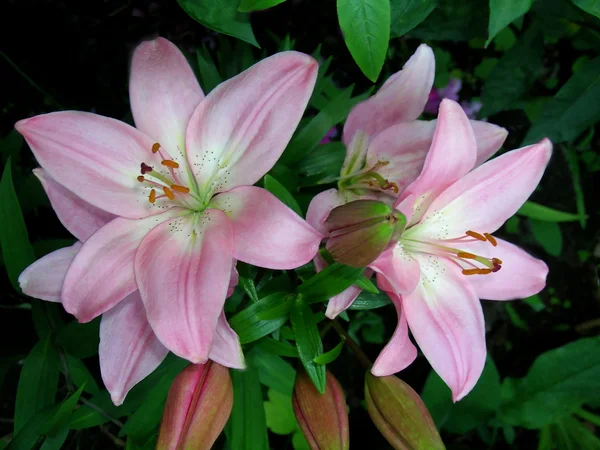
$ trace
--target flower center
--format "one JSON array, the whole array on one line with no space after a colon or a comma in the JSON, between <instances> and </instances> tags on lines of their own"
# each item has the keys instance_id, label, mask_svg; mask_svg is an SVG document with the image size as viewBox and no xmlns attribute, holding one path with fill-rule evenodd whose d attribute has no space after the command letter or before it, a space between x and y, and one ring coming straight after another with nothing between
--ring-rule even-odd
<instances>
[{"instance_id":1,"label":"flower center","mask_svg":"<svg viewBox=\"0 0 600 450\"><path fill-rule=\"evenodd\" d=\"M366 189L380 191L391 191L390 194L398 194L399 189L397 184L389 181L377 172L378 169L389 164L389 161L378 161L371 169L363 170L357 173L340 179L337 186L342 190L346 189L349 190Z\"/></svg>"},{"instance_id":2,"label":"flower center","mask_svg":"<svg viewBox=\"0 0 600 450\"><path fill-rule=\"evenodd\" d=\"M490 233L479 233L469 230L463 236L453 239L424 241L407 238L401 238L401 242L405 250L409 252L416 252L446 257L459 266L462 270L463 275L487 275L499 271L503 264L501 260L495 257L491 258L464 251L451 245L470 243L478 241L489 243L493 247L497 247L497 240Z\"/></svg>"}]
</instances>

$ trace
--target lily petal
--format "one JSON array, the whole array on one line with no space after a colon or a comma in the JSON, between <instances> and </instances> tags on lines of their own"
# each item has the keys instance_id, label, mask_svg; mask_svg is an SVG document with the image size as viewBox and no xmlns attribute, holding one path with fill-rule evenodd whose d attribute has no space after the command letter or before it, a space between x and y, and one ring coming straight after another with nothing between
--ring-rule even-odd
<instances>
[{"instance_id":1,"label":"lily petal","mask_svg":"<svg viewBox=\"0 0 600 450\"><path fill-rule=\"evenodd\" d=\"M502 263L501 270L486 276L473 276L468 278L477 293L479 298L491 300L511 300L525 298L538 293L545 287L548 268L544 262L530 255L520 248L502 239L496 238L498 246L492 247L489 243L475 242L464 246L465 251L500 259Z\"/></svg>"},{"instance_id":2,"label":"lily petal","mask_svg":"<svg viewBox=\"0 0 600 450\"><path fill-rule=\"evenodd\" d=\"M48 196L52 206L63 226L80 241L84 241L88 238L101 227L115 218L114 215L97 208L83 200L73 193L55 181L41 168L33 169L34 175L39 179L45 191Z\"/></svg>"},{"instance_id":3,"label":"lily petal","mask_svg":"<svg viewBox=\"0 0 600 450\"><path fill-rule=\"evenodd\" d=\"M63 283L68 269L78 251L82 246L81 242L77 242L69 247L62 248L44 256L26 268L20 275L18 279L19 285L23 293L31 297L54 302L60 302Z\"/></svg>"},{"instance_id":4,"label":"lily petal","mask_svg":"<svg viewBox=\"0 0 600 450\"><path fill-rule=\"evenodd\" d=\"M371 369L371 373L376 376L386 376L394 374L406 368L416 359L417 353L417 349L411 341L408 334L408 326L405 314L402 313L402 298L390 293L390 298L394 304L398 317L398 323L395 331L392 337L388 343L380 353Z\"/></svg>"},{"instance_id":5,"label":"lily petal","mask_svg":"<svg viewBox=\"0 0 600 450\"><path fill-rule=\"evenodd\" d=\"M194 111L204 97L203 93L193 72L185 57L174 44L163 38L159 38L141 43L135 50L132 60L129 90L132 113L137 128L160 144L170 157L181 165L187 164L185 149L185 134L188 123ZM183 171L182 176L188 175Z\"/></svg>"},{"instance_id":6,"label":"lily petal","mask_svg":"<svg viewBox=\"0 0 600 450\"><path fill-rule=\"evenodd\" d=\"M256 266L279 270L296 268L310 261L316 254L323 236L267 190L251 186L242 186L225 193L220 194L213 199L210 206L224 211L233 223L233 258Z\"/></svg>"},{"instance_id":7,"label":"lily petal","mask_svg":"<svg viewBox=\"0 0 600 450\"><path fill-rule=\"evenodd\" d=\"M217 86L200 104L191 118L186 135L189 163L198 181L200 192L204 195L214 192L224 192L237 186L254 184L273 166L287 145L304 111L311 94L316 78L318 66L315 60L309 56L296 52L283 52L262 60L247 70Z\"/></svg>"},{"instance_id":8,"label":"lily petal","mask_svg":"<svg viewBox=\"0 0 600 450\"><path fill-rule=\"evenodd\" d=\"M93 234L84 244L76 256L68 270L64 282L62 293L63 305L66 311L76 316L80 322L87 322L109 310L125 297L137 290L133 264L135 252L145 235L160 222L182 214L182 210L174 208L160 215L137 220L116 218Z\"/></svg>"},{"instance_id":9,"label":"lily petal","mask_svg":"<svg viewBox=\"0 0 600 450\"><path fill-rule=\"evenodd\" d=\"M433 83L435 71L435 60L433 52L427 45L421 44L401 70L390 77L374 96L365 101L358 104L352 109L345 124L343 134L343 141L348 146L357 131L361 130L372 139L380 132L396 123L414 121L422 113L429 96Z\"/></svg>"},{"instance_id":10,"label":"lily petal","mask_svg":"<svg viewBox=\"0 0 600 450\"><path fill-rule=\"evenodd\" d=\"M345 203L343 196L338 190L333 188L322 192L313 197L307 209L306 220L313 228L324 235L328 235L329 234L324 224L332 209Z\"/></svg>"},{"instance_id":11,"label":"lily petal","mask_svg":"<svg viewBox=\"0 0 600 450\"><path fill-rule=\"evenodd\" d=\"M99 356L102 379L115 405L121 405L130 389L155 370L168 354L168 349L164 347L155 335L146 318L146 313L139 292L135 291L113 308L103 314L100 326L100 335Z\"/></svg>"},{"instance_id":12,"label":"lily petal","mask_svg":"<svg viewBox=\"0 0 600 450\"><path fill-rule=\"evenodd\" d=\"M148 189L135 179L140 175L140 164L144 162L154 167L160 167L160 154L153 154L151 150L154 141L138 130L120 121L90 113L71 111L64 111L42 115L19 121L14 127L25 137L37 160L53 179L88 203L107 212L127 218L141 218L160 211L147 201Z\"/></svg>"},{"instance_id":13,"label":"lily petal","mask_svg":"<svg viewBox=\"0 0 600 450\"><path fill-rule=\"evenodd\" d=\"M209 359L227 367L238 369L243 369L246 367L245 360L241 345L238 336L228 323L224 311L222 311L219 317L216 328L212 345L209 356Z\"/></svg>"},{"instance_id":14,"label":"lily petal","mask_svg":"<svg viewBox=\"0 0 600 450\"><path fill-rule=\"evenodd\" d=\"M383 275L393 290L392 292L397 295L411 293L416 287L420 280L421 274L420 268L418 260L409 253L405 251L401 244L396 244L386 250L372 263L368 267Z\"/></svg>"},{"instance_id":15,"label":"lily petal","mask_svg":"<svg viewBox=\"0 0 600 450\"><path fill-rule=\"evenodd\" d=\"M461 177L468 173L474 166L477 155L477 146L470 122L460 105L452 100L444 99L440 105L439 116L431 146L424 163L423 170L416 180L407 187L397 200L395 206L399 204L410 195L416 195L415 210L411 223L417 223L433 200L445 189Z\"/></svg>"},{"instance_id":16,"label":"lily petal","mask_svg":"<svg viewBox=\"0 0 600 450\"><path fill-rule=\"evenodd\" d=\"M482 372L486 356L485 331L483 313L479 300L475 291L457 266L440 258L418 257L421 268L422 281L412 293L402 296L404 312L412 333L420 348L434 369L450 388L455 402L461 399L471 391Z\"/></svg>"},{"instance_id":17,"label":"lily petal","mask_svg":"<svg viewBox=\"0 0 600 450\"><path fill-rule=\"evenodd\" d=\"M424 216L422 222L410 231L416 235L441 239L455 238L464 235L466 230L476 230L491 233L496 230L521 207L537 186L549 161L552 151L552 144L547 138L536 144L506 153L480 166L445 190L431 205Z\"/></svg>"},{"instance_id":18,"label":"lily petal","mask_svg":"<svg viewBox=\"0 0 600 450\"><path fill-rule=\"evenodd\" d=\"M508 131L504 128L484 121L471 120L470 122L476 139L478 152L475 165L476 167L482 164L494 155L502 146L508 135Z\"/></svg>"},{"instance_id":19,"label":"lily petal","mask_svg":"<svg viewBox=\"0 0 600 450\"><path fill-rule=\"evenodd\" d=\"M208 360L218 320L223 308L231 275L232 259L232 225L222 212L209 209L200 213L172 219L157 226L143 239L135 256L135 275L150 324L161 342L175 354L194 363L204 363Z\"/></svg>"}]
</instances>

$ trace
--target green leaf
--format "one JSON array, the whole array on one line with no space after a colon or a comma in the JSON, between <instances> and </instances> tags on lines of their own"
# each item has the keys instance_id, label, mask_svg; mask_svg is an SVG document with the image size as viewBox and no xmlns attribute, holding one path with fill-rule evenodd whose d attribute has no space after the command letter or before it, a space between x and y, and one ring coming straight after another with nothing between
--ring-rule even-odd
<instances>
[{"instance_id":1,"label":"green leaf","mask_svg":"<svg viewBox=\"0 0 600 450\"><path fill-rule=\"evenodd\" d=\"M345 340L343 340L332 349L314 358L314 363L322 365L331 363L340 355L344 345Z\"/></svg>"},{"instance_id":2,"label":"green leaf","mask_svg":"<svg viewBox=\"0 0 600 450\"><path fill-rule=\"evenodd\" d=\"M337 263L333 263L324 269L310 278L297 288L297 292L307 298L310 303L325 301L342 292L356 282L356 281L362 274L365 268L355 268Z\"/></svg>"},{"instance_id":3,"label":"green leaf","mask_svg":"<svg viewBox=\"0 0 600 450\"><path fill-rule=\"evenodd\" d=\"M250 352L249 356L252 360L253 366L258 372L259 379L262 384L287 395L291 395L293 390L295 377L296 372L292 366L280 357L265 351L261 348L257 347Z\"/></svg>"},{"instance_id":4,"label":"green leaf","mask_svg":"<svg viewBox=\"0 0 600 450\"><path fill-rule=\"evenodd\" d=\"M221 77L215 63L206 46L196 49L196 53L200 77L200 84L206 95L224 80Z\"/></svg>"},{"instance_id":5,"label":"green leaf","mask_svg":"<svg viewBox=\"0 0 600 450\"><path fill-rule=\"evenodd\" d=\"M29 240L26 226L15 190L13 184L11 162L11 158L9 157L0 182L0 245L2 250L2 254L11 284L17 292L21 292L18 283L18 277L24 269L35 261L35 255Z\"/></svg>"},{"instance_id":6,"label":"green leaf","mask_svg":"<svg viewBox=\"0 0 600 450\"><path fill-rule=\"evenodd\" d=\"M247 12L263 10L273 7L279 4L284 2L286 0L241 0L237 11L243 12Z\"/></svg>"},{"instance_id":7,"label":"green leaf","mask_svg":"<svg viewBox=\"0 0 600 450\"><path fill-rule=\"evenodd\" d=\"M75 321L70 323L58 333L56 340L56 344L64 348L70 354L78 358L87 358L98 354L100 318L98 318L86 323L79 323Z\"/></svg>"},{"instance_id":8,"label":"green leaf","mask_svg":"<svg viewBox=\"0 0 600 450\"><path fill-rule=\"evenodd\" d=\"M269 400L264 402L264 406L266 417L266 422L268 427L273 433L281 435L287 435L292 433L299 427L295 417L292 405L292 399L291 395L286 395L274 390L270 389L267 393Z\"/></svg>"},{"instance_id":9,"label":"green leaf","mask_svg":"<svg viewBox=\"0 0 600 450\"><path fill-rule=\"evenodd\" d=\"M302 212L296 200L292 194L280 183L272 176L268 174L264 176L264 187L287 206L295 212L302 217Z\"/></svg>"},{"instance_id":10,"label":"green leaf","mask_svg":"<svg viewBox=\"0 0 600 450\"><path fill-rule=\"evenodd\" d=\"M218 32L238 38L255 46L259 47L251 27L248 14L241 13L237 11L239 0L178 0L178 2L188 15L203 25Z\"/></svg>"},{"instance_id":11,"label":"green leaf","mask_svg":"<svg viewBox=\"0 0 600 450\"><path fill-rule=\"evenodd\" d=\"M568 222L580 220L580 215L564 212L529 201L527 201L517 212L517 214L541 221L554 222Z\"/></svg>"},{"instance_id":12,"label":"green leaf","mask_svg":"<svg viewBox=\"0 0 600 450\"><path fill-rule=\"evenodd\" d=\"M385 294L374 294L367 292L362 291L359 295L349 308L351 310L367 310L376 309L391 304L389 297Z\"/></svg>"},{"instance_id":13,"label":"green leaf","mask_svg":"<svg viewBox=\"0 0 600 450\"><path fill-rule=\"evenodd\" d=\"M427 18L436 7L437 0L391 0L391 37L393 38L402 36L413 29Z\"/></svg>"},{"instance_id":14,"label":"green leaf","mask_svg":"<svg viewBox=\"0 0 600 450\"><path fill-rule=\"evenodd\" d=\"M390 35L390 0L337 0L337 10L339 22L346 44L355 61L367 78L374 82L377 80L385 61Z\"/></svg>"},{"instance_id":15,"label":"green leaf","mask_svg":"<svg viewBox=\"0 0 600 450\"><path fill-rule=\"evenodd\" d=\"M592 337L578 340L553 350L544 353L536 359L525 377L516 383L514 395L510 396L503 404L500 409L501 419L506 423L531 429L540 428L548 424L553 423L570 414L585 402L590 401L598 401L600 397L597 387L597 383L600 378L600 337Z\"/></svg>"},{"instance_id":16,"label":"green leaf","mask_svg":"<svg viewBox=\"0 0 600 450\"><path fill-rule=\"evenodd\" d=\"M358 287L372 294L379 294L379 291L372 281L364 275L360 275L357 279L354 284Z\"/></svg>"},{"instance_id":17,"label":"green leaf","mask_svg":"<svg viewBox=\"0 0 600 450\"><path fill-rule=\"evenodd\" d=\"M245 371L232 370L231 374L234 391L234 400L233 407L229 422L229 431L228 435L229 447L236 450L269 450L266 419L264 411L262 390L256 370L250 366Z\"/></svg>"},{"instance_id":18,"label":"green leaf","mask_svg":"<svg viewBox=\"0 0 600 450\"><path fill-rule=\"evenodd\" d=\"M291 312L291 323L296 339L296 343L301 361L306 371L316 388L320 393L324 393L326 381L326 369L324 365L315 364L314 359L323 354L323 346L315 319L310 306L303 296L299 295L296 299L294 306Z\"/></svg>"},{"instance_id":19,"label":"green leaf","mask_svg":"<svg viewBox=\"0 0 600 450\"><path fill-rule=\"evenodd\" d=\"M341 142L330 142L332 143L322 144L315 148L303 159L296 166L296 170L307 177L300 182L302 186L310 186L333 181L335 178L339 177L341 167L345 158L346 152L345 145Z\"/></svg>"},{"instance_id":20,"label":"green leaf","mask_svg":"<svg viewBox=\"0 0 600 450\"><path fill-rule=\"evenodd\" d=\"M40 411L36 412L24 425L18 433L16 432L13 438L6 447L5 450L31 450L38 447L42 438L42 431L48 422L56 413L60 406L59 404L55 404L46 407Z\"/></svg>"},{"instance_id":21,"label":"green leaf","mask_svg":"<svg viewBox=\"0 0 600 450\"><path fill-rule=\"evenodd\" d=\"M85 385L85 391L93 395L99 395L100 390L96 381L83 362L79 359L67 353L65 353L66 364L68 369L70 378L72 379L74 386L81 387Z\"/></svg>"},{"instance_id":22,"label":"green leaf","mask_svg":"<svg viewBox=\"0 0 600 450\"><path fill-rule=\"evenodd\" d=\"M290 357L299 357L298 350L287 342L278 341L270 337L266 337L261 339L258 345L265 352L281 356Z\"/></svg>"},{"instance_id":23,"label":"green leaf","mask_svg":"<svg viewBox=\"0 0 600 450\"><path fill-rule=\"evenodd\" d=\"M72 413L84 388L83 386L64 400L60 405L53 417L48 421L43 429L43 434L54 435L67 425L70 419Z\"/></svg>"},{"instance_id":24,"label":"green leaf","mask_svg":"<svg viewBox=\"0 0 600 450\"><path fill-rule=\"evenodd\" d=\"M489 0L490 13L489 17L488 34L488 38L485 44L486 48L489 44L498 33L512 22L528 12L532 5L532 0Z\"/></svg>"},{"instance_id":25,"label":"green leaf","mask_svg":"<svg viewBox=\"0 0 600 450\"><path fill-rule=\"evenodd\" d=\"M587 220L587 216L585 212L585 205L579 165L579 159L578 154L572 149L562 145L563 152L572 176L573 187L575 194L575 198L580 224L582 228L585 228Z\"/></svg>"},{"instance_id":26,"label":"green leaf","mask_svg":"<svg viewBox=\"0 0 600 450\"><path fill-rule=\"evenodd\" d=\"M543 68L543 36L537 27L533 26L528 29L514 46L505 53L490 73L483 86L481 100L484 106L481 112L481 116L489 116L505 110L518 109L518 103L529 91L531 87L540 74Z\"/></svg>"},{"instance_id":27,"label":"green leaf","mask_svg":"<svg viewBox=\"0 0 600 450\"><path fill-rule=\"evenodd\" d=\"M600 18L600 0L571 0L573 3L584 11L599 18Z\"/></svg>"},{"instance_id":28,"label":"green leaf","mask_svg":"<svg viewBox=\"0 0 600 450\"><path fill-rule=\"evenodd\" d=\"M531 228L533 235L536 240L544 249L547 253L553 256L559 256L562 250L562 246L563 240L561 231L559 225L554 222L548 222L532 219L530 219Z\"/></svg>"},{"instance_id":29,"label":"green leaf","mask_svg":"<svg viewBox=\"0 0 600 450\"><path fill-rule=\"evenodd\" d=\"M487 2L483 0L438 0L437 8L418 26L410 32L410 37L416 37L423 40L436 40L467 41L473 38L486 36L486 26L488 22L489 10Z\"/></svg>"},{"instance_id":30,"label":"green leaf","mask_svg":"<svg viewBox=\"0 0 600 450\"><path fill-rule=\"evenodd\" d=\"M524 140L523 145L534 143L546 136L554 143L569 141L574 139L600 119L600 57L598 57L584 65L584 67L573 75L546 106L539 120L531 127Z\"/></svg>"},{"instance_id":31,"label":"green leaf","mask_svg":"<svg viewBox=\"0 0 600 450\"><path fill-rule=\"evenodd\" d=\"M290 310L293 304L290 295L286 293L276 293L265 297L250 306L234 316L229 321L230 326L235 330L239 337L242 344L251 342L259 339L269 334L279 328L287 321ZM260 318L267 317L267 319Z\"/></svg>"},{"instance_id":32,"label":"green leaf","mask_svg":"<svg viewBox=\"0 0 600 450\"><path fill-rule=\"evenodd\" d=\"M22 368L17 388L14 421L14 432L18 433L33 416L37 412L54 403L57 390L60 367L60 361L58 353L52 345L49 337L37 343L26 358Z\"/></svg>"}]
</instances>

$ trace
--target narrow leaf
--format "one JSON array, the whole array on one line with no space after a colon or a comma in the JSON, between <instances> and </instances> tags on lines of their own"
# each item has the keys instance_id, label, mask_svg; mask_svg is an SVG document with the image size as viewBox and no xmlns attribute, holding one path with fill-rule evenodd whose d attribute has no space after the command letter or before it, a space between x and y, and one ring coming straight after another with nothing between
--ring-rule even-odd
<instances>
[{"instance_id":1,"label":"narrow leaf","mask_svg":"<svg viewBox=\"0 0 600 450\"><path fill-rule=\"evenodd\" d=\"M264 178L264 187L270 192L274 195L286 205L300 216L302 217L302 212L298 203L292 194L278 181L272 176L267 174Z\"/></svg>"},{"instance_id":2,"label":"narrow leaf","mask_svg":"<svg viewBox=\"0 0 600 450\"><path fill-rule=\"evenodd\" d=\"M356 281L363 272L365 268L354 268L337 263L333 263L315 275L299 286L297 292L305 297L311 303L313 303L327 300L336 295L342 292L356 282Z\"/></svg>"},{"instance_id":3,"label":"narrow leaf","mask_svg":"<svg viewBox=\"0 0 600 450\"><path fill-rule=\"evenodd\" d=\"M410 31L426 19L436 7L437 0L391 0L391 37L393 38L402 36Z\"/></svg>"},{"instance_id":4,"label":"narrow leaf","mask_svg":"<svg viewBox=\"0 0 600 450\"><path fill-rule=\"evenodd\" d=\"M273 7L279 4L284 2L286 0L241 0L237 11L243 12L247 12L263 10Z\"/></svg>"},{"instance_id":5,"label":"narrow leaf","mask_svg":"<svg viewBox=\"0 0 600 450\"><path fill-rule=\"evenodd\" d=\"M260 383L270 388L287 395L291 395L293 390L295 376L296 372L291 365L279 356L263 351L263 348L256 347L252 350L250 356L253 362L253 366L258 372ZM297 349L296 352L296 356L298 356Z\"/></svg>"},{"instance_id":6,"label":"narrow leaf","mask_svg":"<svg viewBox=\"0 0 600 450\"><path fill-rule=\"evenodd\" d=\"M48 435L54 435L67 425L70 419L72 412L77 404L77 403L84 388L84 385L75 392L64 400L60 405L53 417L46 424L42 432Z\"/></svg>"},{"instance_id":7,"label":"narrow leaf","mask_svg":"<svg viewBox=\"0 0 600 450\"><path fill-rule=\"evenodd\" d=\"M512 22L527 13L531 7L533 0L489 0L490 12L488 30L488 38L485 44L486 48L489 44L498 33Z\"/></svg>"},{"instance_id":8,"label":"narrow leaf","mask_svg":"<svg viewBox=\"0 0 600 450\"><path fill-rule=\"evenodd\" d=\"M573 3L584 11L599 18L600 18L600 1L596 0L571 0Z\"/></svg>"},{"instance_id":9,"label":"narrow leaf","mask_svg":"<svg viewBox=\"0 0 600 450\"><path fill-rule=\"evenodd\" d=\"M229 320L230 326L235 330L239 337L241 343L248 343L259 339L269 334L279 328L288 320L289 312L291 304L287 293L276 293L265 297L234 316ZM258 316L262 314L270 319L262 319Z\"/></svg>"},{"instance_id":10,"label":"narrow leaf","mask_svg":"<svg viewBox=\"0 0 600 450\"><path fill-rule=\"evenodd\" d=\"M207 94L223 81L223 80L219 73L214 61L207 48L204 46L196 50L196 54L197 58L200 77L200 84L205 94Z\"/></svg>"},{"instance_id":11,"label":"narrow leaf","mask_svg":"<svg viewBox=\"0 0 600 450\"><path fill-rule=\"evenodd\" d=\"M537 241L544 249L548 253L553 256L559 256L562 250L562 242L563 244L562 234L559 225L555 222L547 222L534 219L530 219L531 229L534 236Z\"/></svg>"},{"instance_id":12,"label":"narrow leaf","mask_svg":"<svg viewBox=\"0 0 600 450\"><path fill-rule=\"evenodd\" d=\"M340 355L344 345L345 341L346 340L342 340L341 342L332 349L314 358L314 363L322 365L331 363Z\"/></svg>"},{"instance_id":13,"label":"narrow leaf","mask_svg":"<svg viewBox=\"0 0 600 450\"><path fill-rule=\"evenodd\" d=\"M542 221L553 222L568 222L581 220L579 215L560 211L529 201L527 201L517 212L517 214Z\"/></svg>"}]
</instances>

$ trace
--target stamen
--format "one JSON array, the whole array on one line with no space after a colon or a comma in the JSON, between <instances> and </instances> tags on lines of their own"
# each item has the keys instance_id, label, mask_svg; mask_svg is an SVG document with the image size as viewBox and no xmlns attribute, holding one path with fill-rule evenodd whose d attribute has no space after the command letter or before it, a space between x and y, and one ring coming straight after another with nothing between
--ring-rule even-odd
<instances>
[{"instance_id":1,"label":"stamen","mask_svg":"<svg viewBox=\"0 0 600 450\"><path fill-rule=\"evenodd\" d=\"M177 162L170 160L164 160L160 163L163 165L167 167L174 168L179 168L179 164Z\"/></svg>"},{"instance_id":2,"label":"stamen","mask_svg":"<svg viewBox=\"0 0 600 450\"><path fill-rule=\"evenodd\" d=\"M478 274L484 275L492 273L493 269L476 269L478 270Z\"/></svg>"},{"instance_id":3,"label":"stamen","mask_svg":"<svg viewBox=\"0 0 600 450\"><path fill-rule=\"evenodd\" d=\"M458 252L457 255L459 258L472 259L477 259L477 256L473 254L466 252Z\"/></svg>"},{"instance_id":4,"label":"stamen","mask_svg":"<svg viewBox=\"0 0 600 450\"><path fill-rule=\"evenodd\" d=\"M462 272L463 275L474 275L479 274L479 270L481 270L476 268L474 269L463 269Z\"/></svg>"},{"instance_id":5,"label":"stamen","mask_svg":"<svg viewBox=\"0 0 600 450\"><path fill-rule=\"evenodd\" d=\"M167 197L171 200L175 199L174 198L174 195L172 191L167 187L163 187L163 191Z\"/></svg>"},{"instance_id":6,"label":"stamen","mask_svg":"<svg viewBox=\"0 0 600 450\"><path fill-rule=\"evenodd\" d=\"M154 154L158 152L161 146L159 143L154 143L152 147L152 153Z\"/></svg>"},{"instance_id":7,"label":"stamen","mask_svg":"<svg viewBox=\"0 0 600 450\"><path fill-rule=\"evenodd\" d=\"M399 191L399 188L397 184L393 182L390 182L386 180L386 182L384 186L382 186L382 189L385 190L389 189L393 190L396 195Z\"/></svg>"},{"instance_id":8,"label":"stamen","mask_svg":"<svg viewBox=\"0 0 600 450\"><path fill-rule=\"evenodd\" d=\"M469 230L465 232L465 234L480 241L484 241L483 242L487 241L486 237L480 234L470 230Z\"/></svg>"},{"instance_id":9,"label":"stamen","mask_svg":"<svg viewBox=\"0 0 600 450\"><path fill-rule=\"evenodd\" d=\"M141 168L141 174L144 175L147 173L152 172L153 168L152 167L148 165L143 162L142 162L140 166Z\"/></svg>"},{"instance_id":10,"label":"stamen","mask_svg":"<svg viewBox=\"0 0 600 450\"><path fill-rule=\"evenodd\" d=\"M145 177L141 175L137 177L137 179L139 182L143 182L145 181Z\"/></svg>"},{"instance_id":11,"label":"stamen","mask_svg":"<svg viewBox=\"0 0 600 450\"><path fill-rule=\"evenodd\" d=\"M492 257L492 262L499 265L503 264L503 262L499 259L494 257L493 259Z\"/></svg>"},{"instance_id":12,"label":"stamen","mask_svg":"<svg viewBox=\"0 0 600 450\"><path fill-rule=\"evenodd\" d=\"M495 247L497 246L497 242L495 238L490 234L488 233L484 233L485 238Z\"/></svg>"},{"instance_id":13,"label":"stamen","mask_svg":"<svg viewBox=\"0 0 600 450\"><path fill-rule=\"evenodd\" d=\"M155 189L152 189L149 195L149 202L153 204L155 203L156 199L156 193Z\"/></svg>"},{"instance_id":14,"label":"stamen","mask_svg":"<svg viewBox=\"0 0 600 450\"><path fill-rule=\"evenodd\" d=\"M494 273L499 271L502 267L500 264L494 262L493 265L494 263L494 265L493 269L491 269L492 273L493 271Z\"/></svg>"},{"instance_id":15,"label":"stamen","mask_svg":"<svg viewBox=\"0 0 600 450\"><path fill-rule=\"evenodd\" d=\"M186 187L174 184L175 185L171 185L171 188L172 190L184 193L189 193L190 189Z\"/></svg>"}]
</instances>

